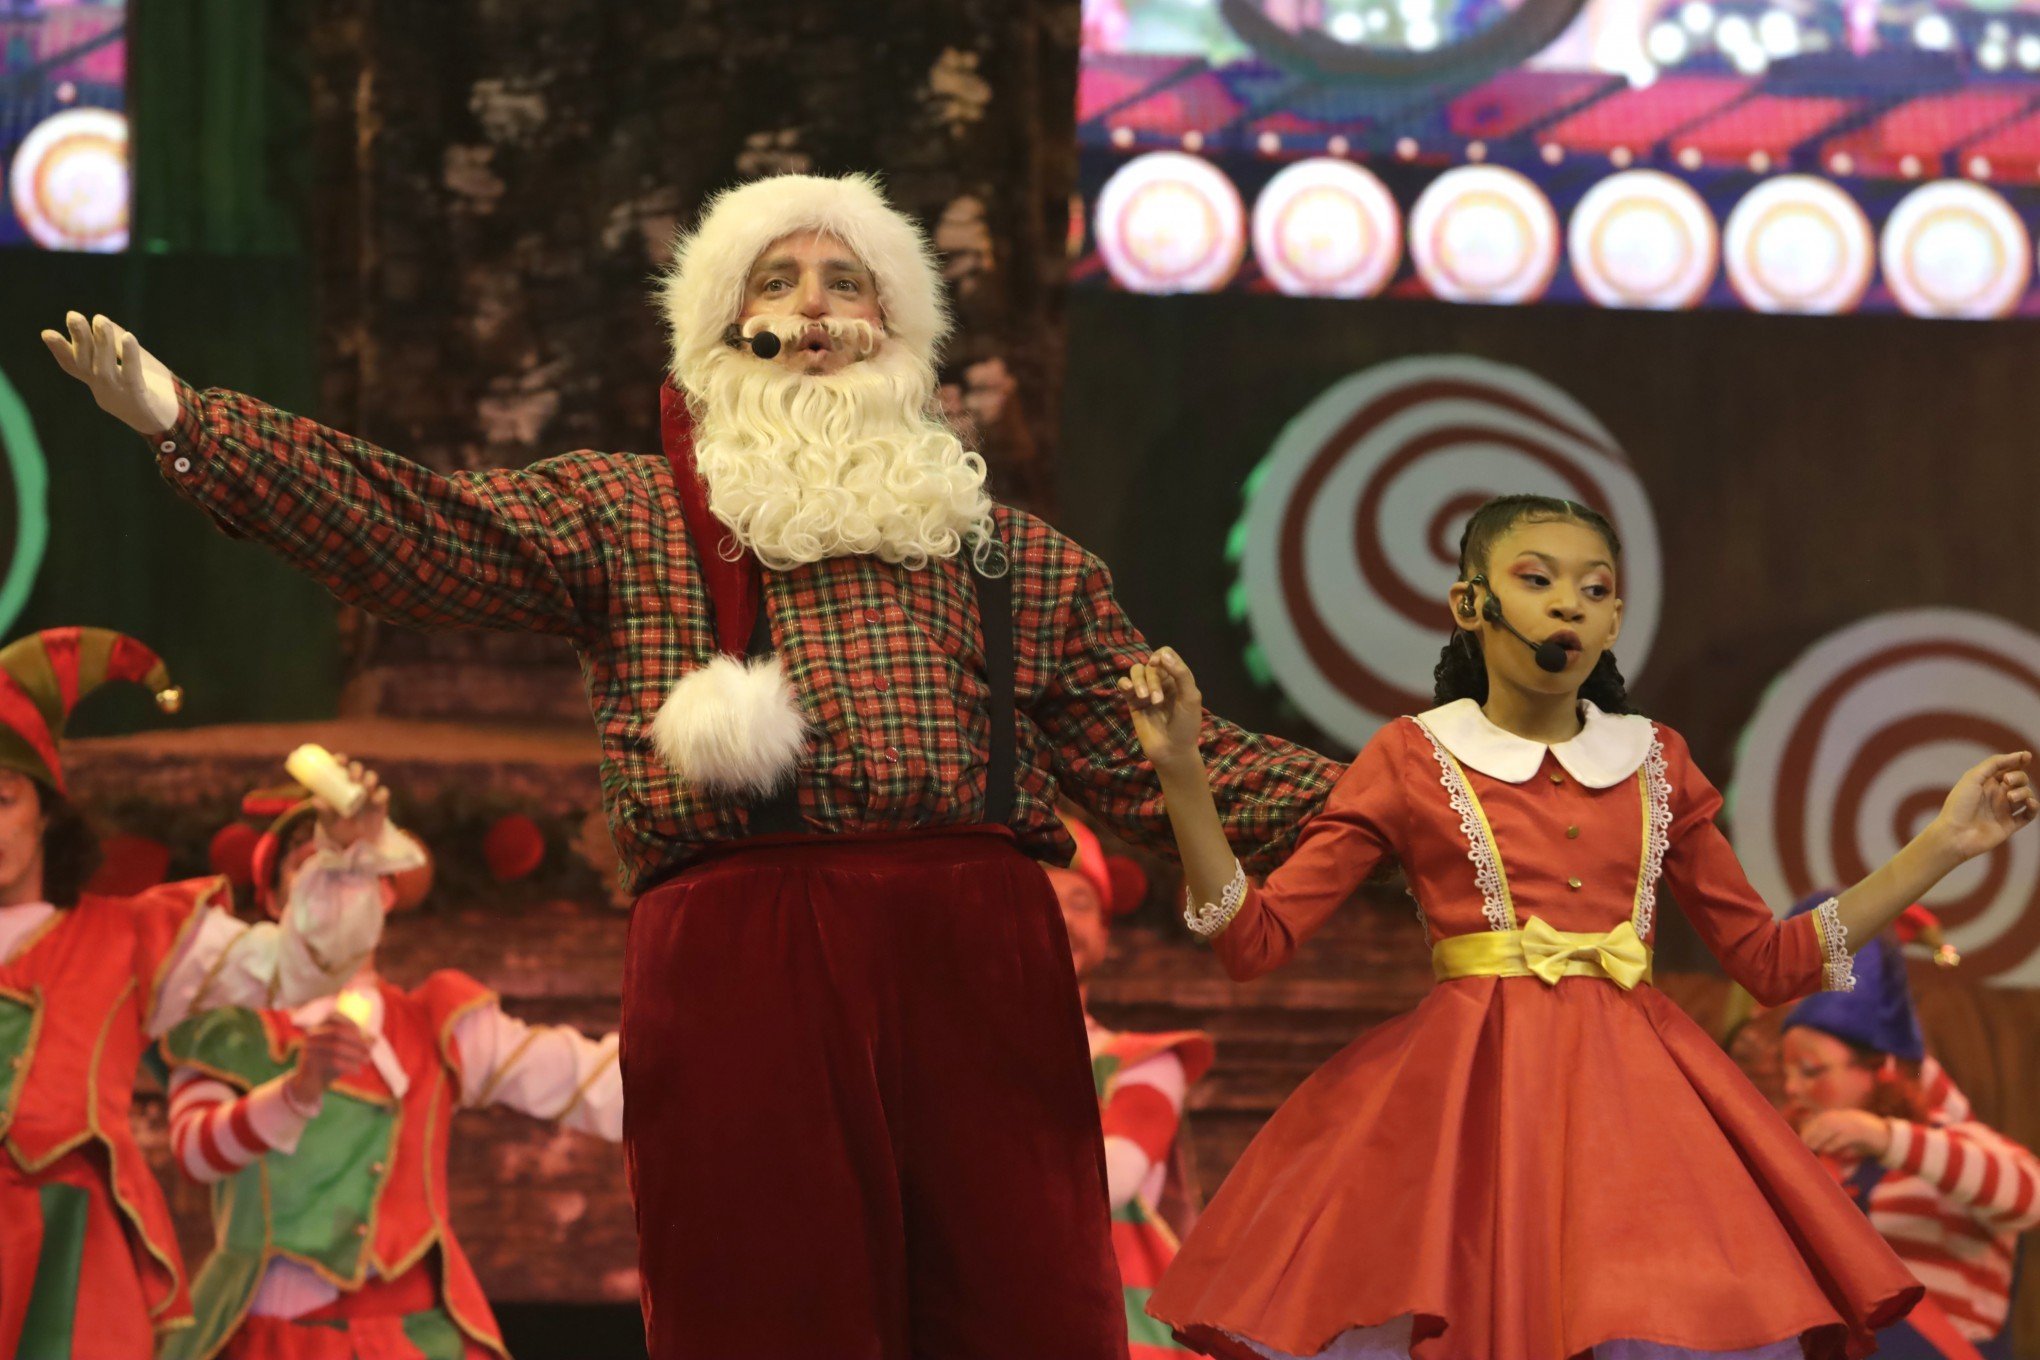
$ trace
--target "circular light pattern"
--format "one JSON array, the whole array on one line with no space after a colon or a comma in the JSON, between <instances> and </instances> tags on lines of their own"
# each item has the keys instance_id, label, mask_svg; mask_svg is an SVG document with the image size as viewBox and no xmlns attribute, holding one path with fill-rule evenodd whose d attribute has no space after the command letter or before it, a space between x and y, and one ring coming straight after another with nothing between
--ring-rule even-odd
<instances>
[{"instance_id":1,"label":"circular light pattern","mask_svg":"<svg viewBox=\"0 0 2040 1360\"><path fill-rule=\"evenodd\" d=\"M1729 215L1724 239L1727 274L1736 292L1754 311L1831 314L1852 310L1868 287L1875 259L1870 225L1854 199L1829 181L1806 175L1786 175L1763 182L1746 195Z\"/></svg>"},{"instance_id":2,"label":"circular light pattern","mask_svg":"<svg viewBox=\"0 0 2040 1360\"><path fill-rule=\"evenodd\" d=\"M16 214L29 236L44 248L102 252L124 250L129 237L129 181L127 120L118 112L96 108L73 108L57 112L32 128L20 143L10 171L10 192Z\"/></svg>"},{"instance_id":3,"label":"circular light pattern","mask_svg":"<svg viewBox=\"0 0 2040 1360\"><path fill-rule=\"evenodd\" d=\"M1253 478L1237 544L1241 581L1236 599L1274 682L1325 732L1356 749L1393 716L1430 708L1431 674L1451 629L1446 596L1457 574L1457 539L1472 510L1492 495L1530 491L1577 500L1608 513L1624 543L1623 586L1627 602L1619 654L1632 677L1648 656L1657 623L1661 556L1654 518L1643 486L1606 428L1568 394L1522 369L1460 356L1424 356L1386 363L1339 381L1289 422Z\"/></svg>"},{"instance_id":4,"label":"circular light pattern","mask_svg":"<svg viewBox=\"0 0 2040 1360\"><path fill-rule=\"evenodd\" d=\"M1182 152L1155 152L1133 159L1113 174L1100 192L1093 227L1096 244L1116 282L1130 291L1153 294L1211 292L1222 288L1231 280L1245 251L1245 210L1231 181L1210 163Z\"/></svg>"},{"instance_id":5,"label":"circular light pattern","mask_svg":"<svg viewBox=\"0 0 2040 1360\"><path fill-rule=\"evenodd\" d=\"M1492 165L1467 165L1449 171L1432 183L1417 200L1410 219L1411 251L1420 274L1434 295L1446 301L1509 304L1533 302L1543 294L1557 266L1559 227L1550 203L1532 182L1515 171Z\"/></svg>"},{"instance_id":6,"label":"circular light pattern","mask_svg":"<svg viewBox=\"0 0 2040 1360\"><path fill-rule=\"evenodd\" d=\"M1274 176L1257 200L1252 213L1252 243L1259 267L1283 293L1298 296L1367 297L1378 293L1391 278L1401 257L1401 220L1393 196L1371 172L1343 160L1313 159L1296 163Z\"/></svg>"},{"instance_id":7,"label":"circular light pattern","mask_svg":"<svg viewBox=\"0 0 2040 1360\"><path fill-rule=\"evenodd\" d=\"M1881 259L1885 278L1902 309L1916 316L1971 319L2002 317L2014 310L2031 277L2030 243L2020 219L2000 195L1992 189L1966 181L1938 181L1915 189L1898 204L1886 222L1881 241Z\"/></svg>"},{"instance_id":8,"label":"circular light pattern","mask_svg":"<svg viewBox=\"0 0 2040 1360\"><path fill-rule=\"evenodd\" d=\"M1773 683L1742 735L1731 797L1735 846L1753 884L1778 911L1811 891L1853 884L1894 854L1937 813L1949 788L1965 769L1992 753L2033 748L2040 740L2040 637L2003 619L1962 609L1920 609L1874 615L1822 639ZM2022 835L1949 874L1924 900L1940 915L1950 940L1964 953L1964 973L2004 986L2040 986L2040 838Z\"/></svg>"},{"instance_id":9,"label":"circular light pattern","mask_svg":"<svg viewBox=\"0 0 2040 1360\"><path fill-rule=\"evenodd\" d=\"M1713 281L1718 260L1718 230L1702 198L1685 182L1657 171L1633 170L1603 179L1584 196L1571 219L1568 231L1569 255L1576 278L1590 300L1607 307L1681 309L1697 304Z\"/></svg>"}]
</instances>

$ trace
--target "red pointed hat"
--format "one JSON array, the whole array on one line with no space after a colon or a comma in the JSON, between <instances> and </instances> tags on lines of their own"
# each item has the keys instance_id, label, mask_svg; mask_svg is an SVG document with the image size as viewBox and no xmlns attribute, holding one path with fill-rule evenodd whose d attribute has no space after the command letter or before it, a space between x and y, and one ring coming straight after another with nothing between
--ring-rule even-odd
<instances>
[{"instance_id":1,"label":"red pointed hat","mask_svg":"<svg viewBox=\"0 0 2040 1360\"><path fill-rule=\"evenodd\" d=\"M61 794L66 791L58 748L71 712L83 697L111 680L147 685L163 713L176 713L182 704L183 692L171 683L166 665L152 649L130 636L106 629L83 627L45 629L0 649L0 766L28 775Z\"/></svg>"}]
</instances>

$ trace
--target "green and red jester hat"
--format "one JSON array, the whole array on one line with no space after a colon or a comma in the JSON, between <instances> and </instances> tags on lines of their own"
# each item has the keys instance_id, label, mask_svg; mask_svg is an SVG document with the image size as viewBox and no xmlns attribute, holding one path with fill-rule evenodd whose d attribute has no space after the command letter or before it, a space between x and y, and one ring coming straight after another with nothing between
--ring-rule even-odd
<instances>
[{"instance_id":1,"label":"green and red jester hat","mask_svg":"<svg viewBox=\"0 0 2040 1360\"><path fill-rule=\"evenodd\" d=\"M166 665L154 651L136 639L111 630L86 627L44 629L0 649L0 766L29 776L59 794L67 794L59 750L66 723L79 700L103 684L117 680L148 686L161 712L176 713L182 705L183 692L171 683Z\"/></svg>"}]
</instances>

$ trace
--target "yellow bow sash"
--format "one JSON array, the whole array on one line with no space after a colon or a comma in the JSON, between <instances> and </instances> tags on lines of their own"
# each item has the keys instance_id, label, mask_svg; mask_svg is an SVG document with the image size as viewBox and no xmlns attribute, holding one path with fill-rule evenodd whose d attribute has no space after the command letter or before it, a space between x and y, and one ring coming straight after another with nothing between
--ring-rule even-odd
<instances>
[{"instance_id":1,"label":"yellow bow sash","mask_svg":"<svg viewBox=\"0 0 2040 1360\"><path fill-rule=\"evenodd\" d=\"M1560 932L1538 918L1532 918L1528 926L1516 931L1487 931L1439 940L1433 951L1433 975L1440 980L1473 976L1538 977L1549 986L1570 975L1606 978L1626 990L1651 979L1652 954L1629 920L1604 933Z\"/></svg>"}]
</instances>

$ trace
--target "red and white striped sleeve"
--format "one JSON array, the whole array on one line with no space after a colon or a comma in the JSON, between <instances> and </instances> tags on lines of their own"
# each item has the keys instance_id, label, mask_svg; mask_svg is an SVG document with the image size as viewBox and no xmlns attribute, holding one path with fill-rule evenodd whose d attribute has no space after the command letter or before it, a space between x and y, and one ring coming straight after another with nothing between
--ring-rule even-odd
<instances>
[{"instance_id":1,"label":"red and white striped sleeve","mask_svg":"<svg viewBox=\"0 0 2040 1360\"><path fill-rule=\"evenodd\" d=\"M1136 1063L1121 1074L1100 1116L1107 1160L1108 1198L1114 1210L1125 1205L1138 1193L1153 1171L1168 1155L1177 1134L1188 1083L1181 1057L1167 1050Z\"/></svg>"},{"instance_id":2,"label":"red and white striped sleeve","mask_svg":"<svg viewBox=\"0 0 2040 1360\"><path fill-rule=\"evenodd\" d=\"M1946 1071L1932 1055L1928 1055L1921 1064L1920 1081L1930 1122L1942 1126L1966 1123L1972 1119L1972 1109L1968 1100Z\"/></svg>"},{"instance_id":3,"label":"red and white striped sleeve","mask_svg":"<svg viewBox=\"0 0 2040 1360\"><path fill-rule=\"evenodd\" d=\"M243 1094L224 1081L192 1068L176 1068L170 1082L170 1145L175 1160L186 1173L203 1184L229 1177L267 1152L294 1153L304 1128L319 1110L302 1110L285 1090L286 1077L278 1077Z\"/></svg>"},{"instance_id":4,"label":"red and white striped sleeve","mask_svg":"<svg viewBox=\"0 0 2040 1360\"><path fill-rule=\"evenodd\" d=\"M1981 1123L1970 1122L1939 1126L1892 1119L1890 1145L1881 1160L1886 1167L1919 1176L1951 1200L1966 1206L1973 1216L1999 1230L2019 1233L2040 1223L2040 1158Z\"/></svg>"}]
</instances>

